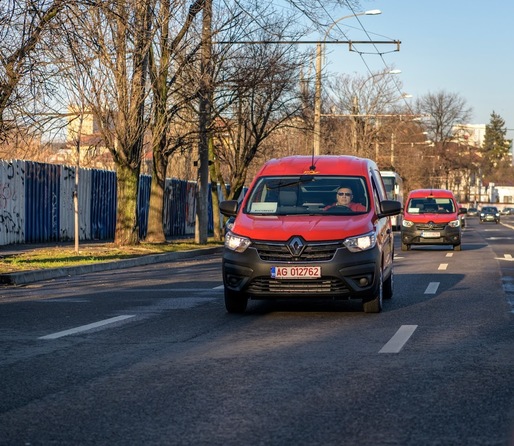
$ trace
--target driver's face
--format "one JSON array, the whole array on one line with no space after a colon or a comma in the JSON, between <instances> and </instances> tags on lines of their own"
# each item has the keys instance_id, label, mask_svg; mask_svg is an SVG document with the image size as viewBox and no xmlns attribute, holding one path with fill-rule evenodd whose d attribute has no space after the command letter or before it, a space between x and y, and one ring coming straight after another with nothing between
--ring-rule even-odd
<instances>
[{"instance_id":1,"label":"driver's face","mask_svg":"<svg viewBox=\"0 0 514 446\"><path fill-rule=\"evenodd\" d=\"M346 188L342 188L337 191L337 203L341 205L345 205L349 204L352 200L353 196L351 189Z\"/></svg>"}]
</instances>

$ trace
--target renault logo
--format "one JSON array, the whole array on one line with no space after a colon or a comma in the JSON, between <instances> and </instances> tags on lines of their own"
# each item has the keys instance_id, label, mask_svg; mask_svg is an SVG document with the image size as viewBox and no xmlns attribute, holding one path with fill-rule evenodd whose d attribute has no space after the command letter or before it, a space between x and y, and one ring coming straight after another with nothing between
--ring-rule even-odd
<instances>
[{"instance_id":1,"label":"renault logo","mask_svg":"<svg viewBox=\"0 0 514 446\"><path fill-rule=\"evenodd\" d=\"M301 237L295 236L288 242L287 246L290 252L293 256L297 257L301 255L305 247L305 243Z\"/></svg>"}]
</instances>

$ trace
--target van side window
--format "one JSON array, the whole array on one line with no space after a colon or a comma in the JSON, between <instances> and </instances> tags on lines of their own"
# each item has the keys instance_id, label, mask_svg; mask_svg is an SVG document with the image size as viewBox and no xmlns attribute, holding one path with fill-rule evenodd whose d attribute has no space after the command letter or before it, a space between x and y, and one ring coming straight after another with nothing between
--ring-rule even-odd
<instances>
[{"instance_id":1,"label":"van side window","mask_svg":"<svg viewBox=\"0 0 514 446\"><path fill-rule=\"evenodd\" d=\"M379 193L377 190L377 188L374 180L372 177L372 187L373 191L374 205L375 213L377 214L381 213L380 203L381 201L379 197Z\"/></svg>"},{"instance_id":2,"label":"van side window","mask_svg":"<svg viewBox=\"0 0 514 446\"><path fill-rule=\"evenodd\" d=\"M380 201L388 199L387 191L386 190L383 184L383 181L379 171L378 170L374 170L370 172L372 173L371 178L374 189L376 189L379 197Z\"/></svg>"},{"instance_id":3,"label":"van side window","mask_svg":"<svg viewBox=\"0 0 514 446\"><path fill-rule=\"evenodd\" d=\"M380 204L382 200L386 199L387 195L385 189L382 187L383 183L378 181L375 171L371 176L371 184L373 193L375 214L381 214L381 208Z\"/></svg>"}]
</instances>

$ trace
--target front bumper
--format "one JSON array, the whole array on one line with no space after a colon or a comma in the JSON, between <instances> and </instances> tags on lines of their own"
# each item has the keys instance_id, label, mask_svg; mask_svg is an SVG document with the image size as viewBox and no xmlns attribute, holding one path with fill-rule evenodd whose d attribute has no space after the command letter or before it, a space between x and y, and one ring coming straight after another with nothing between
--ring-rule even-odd
<instances>
[{"instance_id":1,"label":"front bumper","mask_svg":"<svg viewBox=\"0 0 514 446\"><path fill-rule=\"evenodd\" d=\"M432 245L436 244L447 245L452 245L456 246L461 244L461 227L453 228L447 225L432 228L428 228L424 225L418 225L416 224L410 228L402 227L401 234L401 240L403 244L410 245Z\"/></svg>"},{"instance_id":2,"label":"front bumper","mask_svg":"<svg viewBox=\"0 0 514 446\"><path fill-rule=\"evenodd\" d=\"M365 301L371 300L376 294L379 284L380 261L381 256L380 249L376 246L370 250L354 253L343 247L336 248L331 258L321 260L311 259L307 261L300 259L298 261L274 259L270 256L264 254L262 249L250 247L243 253L238 253L225 248L222 261L223 279L225 288L235 292L242 293L253 299L268 299L294 297L311 297L323 299L361 299ZM271 266L292 266L321 266L322 277L314 279L277 279L271 277Z\"/></svg>"}]
</instances>

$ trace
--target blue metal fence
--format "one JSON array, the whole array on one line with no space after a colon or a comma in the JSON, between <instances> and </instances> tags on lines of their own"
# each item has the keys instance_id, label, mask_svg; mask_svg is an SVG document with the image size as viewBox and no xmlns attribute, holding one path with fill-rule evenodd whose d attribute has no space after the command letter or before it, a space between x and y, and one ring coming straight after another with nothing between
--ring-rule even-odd
<instances>
[{"instance_id":1,"label":"blue metal fence","mask_svg":"<svg viewBox=\"0 0 514 446\"><path fill-rule=\"evenodd\" d=\"M116 222L116 207L117 203L116 196L116 176L115 172L111 171L91 170L91 238L99 240L113 239L114 237Z\"/></svg>"},{"instance_id":2,"label":"blue metal fence","mask_svg":"<svg viewBox=\"0 0 514 446\"><path fill-rule=\"evenodd\" d=\"M34 162L26 163L25 172L25 243L38 242L55 241L59 240L60 185L61 167L57 165L43 164Z\"/></svg>"},{"instance_id":3,"label":"blue metal fence","mask_svg":"<svg viewBox=\"0 0 514 446\"><path fill-rule=\"evenodd\" d=\"M73 193L75 189L76 171L74 167L18 160L4 161L0 160L0 246L15 243L31 243L74 240L74 216ZM78 173L79 230L80 240L114 240L116 220L116 173L112 171L79 168ZM175 179L167 179L165 184L163 222L165 235L170 237L191 235L195 233L197 183ZM137 200L140 238L146 237L151 183L151 176L141 175ZM209 193L209 233L213 232L212 201Z\"/></svg>"}]
</instances>

